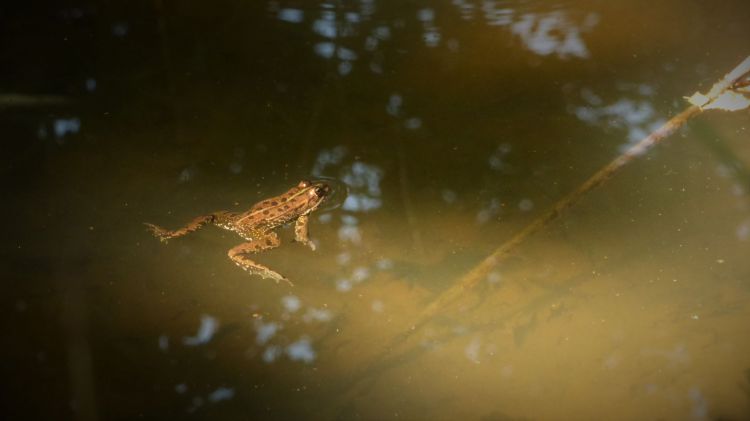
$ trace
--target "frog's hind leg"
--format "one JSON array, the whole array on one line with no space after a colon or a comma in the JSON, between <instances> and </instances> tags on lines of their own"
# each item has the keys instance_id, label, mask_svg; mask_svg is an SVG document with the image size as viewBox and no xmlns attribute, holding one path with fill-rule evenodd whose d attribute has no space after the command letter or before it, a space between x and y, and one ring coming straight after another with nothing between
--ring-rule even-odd
<instances>
[{"instance_id":1,"label":"frog's hind leg","mask_svg":"<svg viewBox=\"0 0 750 421\"><path fill-rule=\"evenodd\" d=\"M265 266L253 261L247 257L247 254L253 253L277 247L281 244L278 237L275 233L271 233L261 238L241 244L229 250L228 253L229 258L240 267L251 274L259 275L264 278L273 279L277 284L281 281L287 282L289 285L293 286L292 282L280 274Z\"/></svg>"},{"instance_id":2,"label":"frog's hind leg","mask_svg":"<svg viewBox=\"0 0 750 421\"><path fill-rule=\"evenodd\" d=\"M158 238L163 242L165 242L170 239L186 235L199 229L206 224L213 223L216 219L216 214L210 214L197 217L191 221L185 226L176 230L169 230L153 224L147 223L143 223L148 227L152 234Z\"/></svg>"}]
</instances>

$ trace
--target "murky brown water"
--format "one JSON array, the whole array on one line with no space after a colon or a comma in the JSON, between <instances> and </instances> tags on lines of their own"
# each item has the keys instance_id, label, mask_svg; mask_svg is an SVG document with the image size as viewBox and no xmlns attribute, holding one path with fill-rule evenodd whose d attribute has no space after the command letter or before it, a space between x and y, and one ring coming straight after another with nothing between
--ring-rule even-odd
<instances>
[{"instance_id":1,"label":"murky brown water","mask_svg":"<svg viewBox=\"0 0 750 421\"><path fill-rule=\"evenodd\" d=\"M0 18L0 121L3 125L4 237L2 244L3 374L2 412L5 419L472 419L476 420L633 419L748 419L750 412L750 151L747 112L701 114L669 140L634 162L541 232L527 239L479 283L423 324L416 323L426 307L518 231L621 152L688 105L682 97L707 88L748 55L750 8L745 2L531 2L510 1L362 2L223 2L200 5L177 2L56 2L45 7L4 6ZM225 254L242 239L212 226L162 245L145 230L143 221L176 228L196 216L220 209L240 211L307 178L332 177L349 185L349 195L340 208L313 213L310 228L317 252L294 243L292 229L281 229L282 247L257 255L257 260L286 275L296 286L278 285L240 271Z\"/></svg>"}]
</instances>

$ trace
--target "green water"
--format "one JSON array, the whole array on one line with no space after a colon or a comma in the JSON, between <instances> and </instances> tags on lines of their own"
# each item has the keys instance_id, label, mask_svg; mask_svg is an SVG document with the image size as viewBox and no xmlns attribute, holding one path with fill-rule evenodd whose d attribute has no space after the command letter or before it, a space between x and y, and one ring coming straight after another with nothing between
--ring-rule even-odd
<instances>
[{"instance_id":1,"label":"green water","mask_svg":"<svg viewBox=\"0 0 750 421\"><path fill-rule=\"evenodd\" d=\"M509 238L628 147L687 106L683 97L705 89L750 54L750 6L744 1L589 2L584 1L250 2L85 2L75 0L47 5L5 5L0 15L0 118L4 193L2 258L3 419L342 419L552 420L559 419L748 419L750 412L750 153L747 112L703 114L597 189L556 221L521 244L482 281L419 328L410 330L424 309ZM331 177L349 185L349 196L338 207L311 214L310 230L316 252L293 242L293 230L279 229L283 246L252 257L289 277L294 287L251 276L234 266L225 253L243 239L211 226L163 245L146 231L144 221L175 229L193 218L219 209L241 211L308 178Z\"/></svg>"}]
</instances>

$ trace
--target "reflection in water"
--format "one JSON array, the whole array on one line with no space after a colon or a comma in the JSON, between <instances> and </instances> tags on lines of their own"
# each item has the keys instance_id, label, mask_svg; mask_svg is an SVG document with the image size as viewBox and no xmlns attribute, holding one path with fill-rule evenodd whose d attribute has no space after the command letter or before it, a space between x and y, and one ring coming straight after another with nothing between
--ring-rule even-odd
<instances>
[{"instance_id":1,"label":"reflection in water","mask_svg":"<svg viewBox=\"0 0 750 421\"><path fill-rule=\"evenodd\" d=\"M484 224L497 217L501 210L501 201L497 198L491 198L489 202L478 211L476 216L476 220L478 224Z\"/></svg>"},{"instance_id":2,"label":"reflection in water","mask_svg":"<svg viewBox=\"0 0 750 421\"><path fill-rule=\"evenodd\" d=\"M385 310L385 306L382 300L373 300L371 304L371 308L373 312L377 313L381 313Z\"/></svg>"},{"instance_id":3,"label":"reflection in water","mask_svg":"<svg viewBox=\"0 0 750 421\"><path fill-rule=\"evenodd\" d=\"M507 162L506 158L512 149L512 144L504 142L497 147L493 153L491 153L488 159L489 165L491 169L496 171L500 171L504 173L511 173L513 170L512 166Z\"/></svg>"},{"instance_id":4,"label":"reflection in water","mask_svg":"<svg viewBox=\"0 0 750 421\"><path fill-rule=\"evenodd\" d=\"M271 345L266 347L262 354L262 358L263 362L269 364L277 360L282 354L284 350L280 346L276 345Z\"/></svg>"},{"instance_id":5,"label":"reflection in water","mask_svg":"<svg viewBox=\"0 0 750 421\"><path fill-rule=\"evenodd\" d=\"M192 400L191 405L187 407L187 412L192 413L196 411L208 401L210 403L218 403L224 401L231 400L235 394L235 390L232 388L224 387L220 387L209 393L205 399L201 396L195 396ZM187 392L187 387L180 388L181 385L177 385L176 390L179 395Z\"/></svg>"},{"instance_id":6,"label":"reflection in water","mask_svg":"<svg viewBox=\"0 0 750 421\"><path fill-rule=\"evenodd\" d=\"M352 288L352 282L348 279L343 278L345 279L340 279L336 281L336 289L340 292L347 292L351 290Z\"/></svg>"},{"instance_id":7,"label":"reflection in water","mask_svg":"<svg viewBox=\"0 0 750 421\"><path fill-rule=\"evenodd\" d=\"M327 59L332 58L335 52L336 48L335 44L331 42L323 42L317 43L314 47L314 51L320 56Z\"/></svg>"},{"instance_id":8,"label":"reflection in water","mask_svg":"<svg viewBox=\"0 0 750 421\"><path fill-rule=\"evenodd\" d=\"M357 58L357 54L352 50L336 43L336 39L350 37L356 34L360 17L359 13L351 12L338 13L332 10L332 6L325 3L313 21L311 28L315 34L329 40L315 43L312 50L319 56L326 59L336 58L339 60L337 68L340 76L345 76L353 70L353 63ZM283 8L277 11L278 19L290 23L304 23L304 13L301 9L289 8ZM270 8L275 9L275 1Z\"/></svg>"},{"instance_id":9,"label":"reflection in water","mask_svg":"<svg viewBox=\"0 0 750 421\"><path fill-rule=\"evenodd\" d=\"M513 33L519 36L526 46L532 51L543 56L554 54L561 58L573 57L586 58L590 55L581 36L581 32L591 31L598 22L598 17L594 14L589 14L580 26L570 21L564 12L553 12L545 14L523 14L510 26Z\"/></svg>"},{"instance_id":10,"label":"reflection in water","mask_svg":"<svg viewBox=\"0 0 750 421\"><path fill-rule=\"evenodd\" d=\"M314 165L311 172L313 176L318 177L326 176L328 168L340 165L345 157L347 152L346 147L342 146L337 146L333 148L321 150L318 154Z\"/></svg>"},{"instance_id":11,"label":"reflection in water","mask_svg":"<svg viewBox=\"0 0 750 421\"><path fill-rule=\"evenodd\" d=\"M362 242L362 236L360 230L358 226L358 219L351 215L341 215L341 221L342 223L338 231L338 235L339 239L342 243L350 243L356 245L360 245Z\"/></svg>"},{"instance_id":12,"label":"reflection in water","mask_svg":"<svg viewBox=\"0 0 750 421\"><path fill-rule=\"evenodd\" d=\"M260 320L255 320L256 340L257 345L265 345L276 333L280 329L281 325L275 322L264 323Z\"/></svg>"},{"instance_id":13,"label":"reflection in water","mask_svg":"<svg viewBox=\"0 0 750 421\"><path fill-rule=\"evenodd\" d=\"M340 224L337 230L338 245L342 250L333 258L341 268L342 275L332 282L338 292L347 293L373 276L374 271L387 271L393 268L393 260L382 256L374 261L371 256L361 254L359 248L366 244L357 214L374 212L383 206L382 191L382 183L384 172L380 167L358 160L347 162L347 151L342 145L334 148L322 150L318 155L312 170L313 174L320 177L333 176L343 181L348 187L348 195L341 208L344 212L339 215ZM392 94L386 112L397 117L401 111L401 97L397 94ZM325 310L315 317L320 321L327 321L331 319L330 311ZM384 312L382 301L375 300L372 305L373 312ZM322 223L330 221L330 214L324 214L319 217ZM417 129L420 123L418 119L412 119L410 125ZM310 308L305 317L316 316Z\"/></svg>"},{"instance_id":14,"label":"reflection in water","mask_svg":"<svg viewBox=\"0 0 750 421\"><path fill-rule=\"evenodd\" d=\"M324 10L321 13L321 17L315 20L313 24L313 31L322 36L326 38L334 39L337 38L337 31L335 19L336 16L334 12Z\"/></svg>"},{"instance_id":15,"label":"reflection in water","mask_svg":"<svg viewBox=\"0 0 750 421\"><path fill-rule=\"evenodd\" d=\"M345 212L340 215L340 224L337 231L339 246L343 249L335 258L337 264L343 268L348 267L354 263L351 247L359 247L363 245L364 241L359 218L353 214L374 212L383 205L381 185L384 173L382 169L375 165L358 160L346 164L347 151L342 145L331 149L325 149L319 152L311 173L319 177L333 176L346 184L348 188L348 194L341 208ZM356 285L366 280L370 275L370 269L366 266L358 266L353 268L351 274L340 278L334 281L335 289L340 292L348 292ZM400 105L398 96L391 96L391 102L395 109L395 114ZM321 222L330 222L331 214L323 214L318 217Z\"/></svg>"},{"instance_id":16,"label":"reflection in water","mask_svg":"<svg viewBox=\"0 0 750 421\"><path fill-rule=\"evenodd\" d=\"M166 352L169 348L169 337L166 335L160 335L158 339L158 346L161 351Z\"/></svg>"},{"instance_id":17,"label":"reflection in water","mask_svg":"<svg viewBox=\"0 0 750 421\"><path fill-rule=\"evenodd\" d=\"M278 17L280 20L292 23L299 23L303 22L304 18L304 12L299 9L289 8L285 8L278 11Z\"/></svg>"},{"instance_id":18,"label":"reflection in water","mask_svg":"<svg viewBox=\"0 0 750 421\"><path fill-rule=\"evenodd\" d=\"M219 388L210 393L208 397L208 400L213 403L228 400L233 398L235 394L234 388L223 387L219 387Z\"/></svg>"},{"instance_id":19,"label":"reflection in water","mask_svg":"<svg viewBox=\"0 0 750 421\"><path fill-rule=\"evenodd\" d=\"M468 360L476 364L481 363L479 358L481 349L481 338L476 336L466 345L464 352L465 355Z\"/></svg>"},{"instance_id":20,"label":"reflection in water","mask_svg":"<svg viewBox=\"0 0 750 421\"><path fill-rule=\"evenodd\" d=\"M522 198L518 204L518 208L523 212L527 212L533 210L534 206L534 204L532 200L528 198Z\"/></svg>"},{"instance_id":21,"label":"reflection in water","mask_svg":"<svg viewBox=\"0 0 750 421\"><path fill-rule=\"evenodd\" d=\"M282 298L282 304L285 310L290 313L293 313L297 311L301 308L301 300L297 296L293 295L287 295Z\"/></svg>"},{"instance_id":22,"label":"reflection in water","mask_svg":"<svg viewBox=\"0 0 750 421\"><path fill-rule=\"evenodd\" d=\"M209 315L202 315L199 329L195 336L183 338L183 344L190 346L194 346L206 344L211 341L219 326L219 323L217 319Z\"/></svg>"},{"instance_id":23,"label":"reflection in water","mask_svg":"<svg viewBox=\"0 0 750 421\"><path fill-rule=\"evenodd\" d=\"M52 121L51 128L48 122L43 122L38 125L36 135L40 139L45 139L48 137L50 129L54 135L56 143L62 145L68 136L79 133L81 126L81 122L79 118L75 117L69 118L57 118Z\"/></svg>"},{"instance_id":24,"label":"reflection in water","mask_svg":"<svg viewBox=\"0 0 750 421\"><path fill-rule=\"evenodd\" d=\"M382 170L376 166L357 161L353 163L343 174L341 178L350 188L349 194L342 207L345 210L355 212L368 212L379 208L382 204L380 183L383 175Z\"/></svg>"},{"instance_id":25,"label":"reflection in water","mask_svg":"<svg viewBox=\"0 0 750 421\"><path fill-rule=\"evenodd\" d=\"M198 172L197 168L195 166L191 166L181 170L178 176L178 183L186 183L194 180Z\"/></svg>"},{"instance_id":26,"label":"reflection in water","mask_svg":"<svg viewBox=\"0 0 750 421\"><path fill-rule=\"evenodd\" d=\"M318 322L327 322L332 320L333 316L330 310L325 309L321 309L310 307L303 316L302 318L305 323Z\"/></svg>"},{"instance_id":27,"label":"reflection in water","mask_svg":"<svg viewBox=\"0 0 750 421\"><path fill-rule=\"evenodd\" d=\"M382 43L392 38L394 29L403 33L409 27L404 20L398 19L385 24L371 15L381 10L374 2L360 2L359 11L339 10L331 4L324 4L312 22L311 31L326 40L313 44L313 51L322 58L339 60L337 68L340 76L347 76L353 69L353 62L359 57L354 50L341 44L352 37L361 43L359 35L366 32L361 48L371 54L369 71L382 75L385 52ZM560 58L588 58L590 54L582 37L583 33L591 32L599 23L599 16L595 13L588 13L578 22L563 10L541 13L518 12L507 2L484 0L480 6L482 18L491 27L507 27L531 51L541 56L555 55ZM438 10L445 14L446 9L420 8L412 16L421 25L421 39L427 48L439 47L444 37L438 24ZM279 8L274 0L270 8L277 11L277 18L282 21L297 24L304 23L304 11L294 8ZM465 0L453 0L453 4L464 20L474 20L476 6ZM454 37L449 37L445 45L448 51L458 51L460 41Z\"/></svg>"},{"instance_id":28,"label":"reflection in water","mask_svg":"<svg viewBox=\"0 0 750 421\"><path fill-rule=\"evenodd\" d=\"M307 363L314 361L316 357L312 339L306 335L302 335L297 341L289 342L286 335L276 335L284 329L285 324L278 321L266 320L266 316L256 315L253 321L253 326L256 333L255 344L264 348L260 355L263 362L271 364L276 361L285 354L292 361ZM310 306L300 315L299 311L302 307L302 301L295 295L286 295L281 298L281 303L284 311L279 317L285 321L287 325L300 326L300 321L307 325L319 323L327 323L333 320L333 313L329 309Z\"/></svg>"},{"instance_id":29,"label":"reflection in water","mask_svg":"<svg viewBox=\"0 0 750 421\"><path fill-rule=\"evenodd\" d=\"M72 118L66 119L62 118L60 119L56 119L53 123L53 131L57 139L62 139L67 135L77 133L80 129L80 120L77 118Z\"/></svg>"},{"instance_id":30,"label":"reflection in water","mask_svg":"<svg viewBox=\"0 0 750 421\"><path fill-rule=\"evenodd\" d=\"M336 283L336 287L338 291L343 292L347 292L351 290L354 285L362 283L370 277L370 269L366 267L361 266L353 269L352 274L348 277L339 279Z\"/></svg>"},{"instance_id":31,"label":"reflection in water","mask_svg":"<svg viewBox=\"0 0 750 421\"><path fill-rule=\"evenodd\" d=\"M698 142L682 142L675 157L665 153L630 171L630 182L606 187L587 206L517 250L507 262L480 276L474 290L407 340L398 340L430 302L497 245L582 177L579 169L598 161L599 128L613 131L618 143L641 138L664 116L663 59L643 54L631 45L659 45L660 56L678 55L692 85L708 68L684 46L698 37L681 28L678 48L653 33L609 33L621 18L600 4L465 0L414 3L375 1L306 3L277 0L206 6L164 3L162 17L135 15L103 6L97 13L65 8L65 42L81 48L79 26L108 13L94 29L96 58L76 49L81 59L48 80L64 80L57 92L75 98L66 114L22 115L39 134L28 143L50 149L31 152L28 166L7 165L19 199L3 208L10 213L5 268L11 270L8 321L24 340L7 340L8 360L19 364L8 400L39 402L39 388L56 393L50 412L63 413L83 400L65 384L66 351L53 341L61 333L38 322L56 319L57 292L83 279L95 372L90 383L103 412L123 418L195 418L347 419L742 419L747 418L747 247L750 242L747 189L736 183L741 172L701 150ZM321 177L341 180L352 192L339 208L322 208L312 217L319 248L314 254L293 245L262 256L295 276L294 288L251 279L225 262L221 249L235 240L220 230L205 230L159 253L135 222L169 210L177 219L235 202L245 203L293 180ZM706 138L729 145L746 162L741 122L705 120L717 133ZM723 22L699 38L727 41L716 33L746 34L742 22L721 15L688 19L690 25ZM663 23L636 9L644 32ZM382 360L373 356L387 342L397 350ZM668 11L670 18L697 9L692 5ZM66 326L72 343L88 335ZM60 149L53 145L75 138L85 140ZM20 98L41 109L40 96ZM12 124L19 108L5 103ZM29 80L42 72L35 61ZM285 242L294 229L278 230ZM715 57L731 53L706 48ZM88 419L70 411L67 418Z\"/></svg>"},{"instance_id":32,"label":"reflection in water","mask_svg":"<svg viewBox=\"0 0 750 421\"><path fill-rule=\"evenodd\" d=\"M401 95L394 93L389 98L387 103L386 108L387 113L395 117L399 116L401 112L401 107L403 103L403 99Z\"/></svg>"},{"instance_id":33,"label":"reflection in water","mask_svg":"<svg viewBox=\"0 0 750 421\"><path fill-rule=\"evenodd\" d=\"M441 38L440 32L434 22L435 18L435 10L428 8L417 11L417 19L422 22L423 30L423 38L424 42L427 47L436 47L439 45Z\"/></svg>"},{"instance_id":34,"label":"reflection in water","mask_svg":"<svg viewBox=\"0 0 750 421\"><path fill-rule=\"evenodd\" d=\"M85 88L88 92L92 92L96 90L97 86L97 82L96 79L92 78L87 78L85 81Z\"/></svg>"},{"instance_id":35,"label":"reflection in water","mask_svg":"<svg viewBox=\"0 0 750 421\"><path fill-rule=\"evenodd\" d=\"M746 241L750 240L750 219L748 219L740 224L737 229L736 231L736 235L738 239L742 241Z\"/></svg>"},{"instance_id":36,"label":"reflection in water","mask_svg":"<svg viewBox=\"0 0 750 421\"><path fill-rule=\"evenodd\" d=\"M501 26L510 25L513 21L513 16L515 12L507 2L500 2L500 4L495 0L484 0L481 7L483 19L491 26ZM453 2L461 7L462 13L465 17L474 17L469 14L474 11L468 8L466 4L463 1L460 0Z\"/></svg>"},{"instance_id":37,"label":"reflection in water","mask_svg":"<svg viewBox=\"0 0 750 421\"><path fill-rule=\"evenodd\" d=\"M572 106L571 111L581 120L589 124L609 128L623 128L627 130L627 142L619 146L620 153L626 151L635 144L665 123L664 119L657 116L650 99L645 99L654 96L653 88L644 84L622 84L621 89L626 92L627 97L621 98L610 104L604 104L603 99L588 88L581 89L580 95L587 104L580 106ZM647 97L635 99L629 98L633 96Z\"/></svg>"},{"instance_id":38,"label":"reflection in water","mask_svg":"<svg viewBox=\"0 0 750 421\"><path fill-rule=\"evenodd\" d=\"M313 348L309 337L304 336L286 347L286 353L291 360L295 361L299 361L310 364L316 359L316 353Z\"/></svg>"}]
</instances>

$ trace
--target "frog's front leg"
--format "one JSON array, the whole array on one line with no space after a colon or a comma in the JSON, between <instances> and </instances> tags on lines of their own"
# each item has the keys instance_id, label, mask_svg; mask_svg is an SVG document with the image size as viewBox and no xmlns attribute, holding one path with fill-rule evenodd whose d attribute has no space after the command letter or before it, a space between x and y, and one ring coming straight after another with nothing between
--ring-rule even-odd
<instances>
[{"instance_id":1,"label":"frog's front leg","mask_svg":"<svg viewBox=\"0 0 750 421\"><path fill-rule=\"evenodd\" d=\"M277 247L280 245L280 241L276 233L272 232L259 238L239 245L229 250L228 255L230 259L243 269L252 274L260 275L264 278L269 278L277 282L284 281L293 286L292 282L280 274L263 265L255 262L245 255Z\"/></svg>"},{"instance_id":2,"label":"frog's front leg","mask_svg":"<svg viewBox=\"0 0 750 421\"><path fill-rule=\"evenodd\" d=\"M294 229L295 233L295 240L307 246L314 251L316 248L314 243L309 239L308 232L308 215L302 215L296 220Z\"/></svg>"},{"instance_id":3,"label":"frog's front leg","mask_svg":"<svg viewBox=\"0 0 750 421\"><path fill-rule=\"evenodd\" d=\"M173 238L182 236L195 231L207 224L214 222L216 215L214 214L210 214L197 217L191 221L185 226L176 230L169 230L153 224L147 223L143 223L148 227L152 234L158 238L163 242Z\"/></svg>"}]
</instances>

